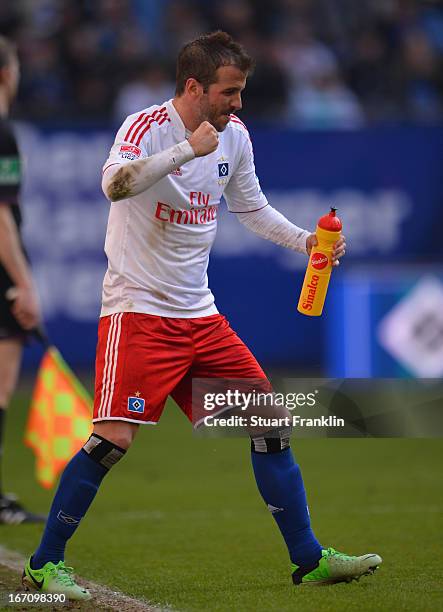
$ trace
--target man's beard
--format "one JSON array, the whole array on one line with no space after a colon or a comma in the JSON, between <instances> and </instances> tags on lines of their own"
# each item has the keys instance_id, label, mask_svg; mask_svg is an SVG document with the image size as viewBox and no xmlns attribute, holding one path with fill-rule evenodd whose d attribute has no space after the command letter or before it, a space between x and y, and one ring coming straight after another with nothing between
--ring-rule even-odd
<instances>
[{"instance_id":1,"label":"man's beard","mask_svg":"<svg viewBox=\"0 0 443 612\"><path fill-rule=\"evenodd\" d=\"M211 112L210 110L208 121L214 126L216 130L220 132L224 131L229 122L230 110L226 108L225 112L221 113L220 110L215 111L213 108Z\"/></svg>"},{"instance_id":2,"label":"man's beard","mask_svg":"<svg viewBox=\"0 0 443 612\"><path fill-rule=\"evenodd\" d=\"M226 116L231 114L230 109L226 109L222 114L220 109L216 109L204 103L202 103L200 107L200 116L201 122L208 121L216 130L220 132L224 131L229 122L225 120Z\"/></svg>"}]
</instances>

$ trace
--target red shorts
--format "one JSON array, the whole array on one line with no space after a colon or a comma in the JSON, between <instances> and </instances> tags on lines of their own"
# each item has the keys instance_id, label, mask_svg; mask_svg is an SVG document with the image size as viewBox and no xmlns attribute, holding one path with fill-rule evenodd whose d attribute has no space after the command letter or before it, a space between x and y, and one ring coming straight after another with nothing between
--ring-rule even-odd
<instances>
[{"instance_id":1,"label":"red shorts","mask_svg":"<svg viewBox=\"0 0 443 612\"><path fill-rule=\"evenodd\" d=\"M192 378L242 379L246 378L263 380L264 384L269 384L265 374L252 354L230 326L225 317L219 314L198 318L188 319L170 318L138 313L119 313L101 318L99 323L96 362L96 377L93 421L120 420L137 423L156 424L161 416L167 398L170 394L185 414L192 420Z\"/></svg>"}]
</instances>

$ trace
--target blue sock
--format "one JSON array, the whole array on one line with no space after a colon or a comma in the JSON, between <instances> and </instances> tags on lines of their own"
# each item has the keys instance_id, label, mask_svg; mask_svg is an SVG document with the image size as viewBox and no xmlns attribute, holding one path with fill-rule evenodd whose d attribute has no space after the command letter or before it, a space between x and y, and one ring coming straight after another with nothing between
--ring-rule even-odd
<instances>
[{"instance_id":1,"label":"blue sock","mask_svg":"<svg viewBox=\"0 0 443 612\"><path fill-rule=\"evenodd\" d=\"M299 466L295 463L290 447L282 451L273 453L261 453L252 451L252 462L257 485L262 496L276 521L286 543L291 561L301 567L313 567L321 557L321 547L314 535L310 526L310 521L305 491Z\"/></svg>"},{"instance_id":2,"label":"blue sock","mask_svg":"<svg viewBox=\"0 0 443 612\"><path fill-rule=\"evenodd\" d=\"M71 460L67 465L63 473L55 496L50 511L40 545L32 558L31 567L38 570L49 561L57 564L60 560L64 560L64 554L67 541L73 534L91 504L108 469L90 457L82 448Z\"/></svg>"}]
</instances>

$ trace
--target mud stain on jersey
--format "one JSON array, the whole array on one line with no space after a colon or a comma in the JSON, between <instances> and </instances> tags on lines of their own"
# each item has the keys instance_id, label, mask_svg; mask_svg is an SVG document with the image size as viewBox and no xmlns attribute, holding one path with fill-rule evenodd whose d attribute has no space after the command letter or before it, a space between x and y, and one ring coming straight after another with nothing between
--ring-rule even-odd
<instances>
[{"instance_id":1,"label":"mud stain on jersey","mask_svg":"<svg viewBox=\"0 0 443 612\"><path fill-rule=\"evenodd\" d=\"M115 175L108 190L108 195L112 201L117 201L126 198L130 196L134 185L134 179L131 172L125 168L120 168Z\"/></svg>"},{"instance_id":2,"label":"mud stain on jersey","mask_svg":"<svg viewBox=\"0 0 443 612\"><path fill-rule=\"evenodd\" d=\"M168 301L169 299L167 295L166 294L159 291L158 290L150 289L150 292L153 296L162 301Z\"/></svg>"}]
</instances>

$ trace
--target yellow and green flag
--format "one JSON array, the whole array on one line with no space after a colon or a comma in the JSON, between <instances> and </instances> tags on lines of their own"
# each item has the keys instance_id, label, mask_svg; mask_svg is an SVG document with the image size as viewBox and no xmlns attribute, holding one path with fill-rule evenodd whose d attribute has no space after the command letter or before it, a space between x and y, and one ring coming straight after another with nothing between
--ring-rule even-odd
<instances>
[{"instance_id":1,"label":"yellow and green flag","mask_svg":"<svg viewBox=\"0 0 443 612\"><path fill-rule=\"evenodd\" d=\"M37 479L43 487L49 488L53 486L59 473L74 454L82 447L92 430L91 416L92 412L92 401L88 394L55 347L51 346L47 349L40 366L31 404L25 436L25 444L32 448L36 456L36 471Z\"/></svg>"}]
</instances>

